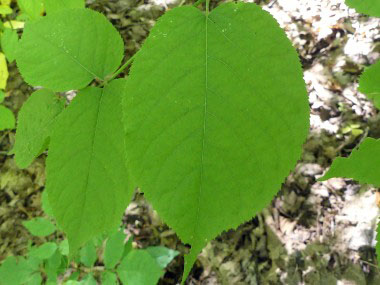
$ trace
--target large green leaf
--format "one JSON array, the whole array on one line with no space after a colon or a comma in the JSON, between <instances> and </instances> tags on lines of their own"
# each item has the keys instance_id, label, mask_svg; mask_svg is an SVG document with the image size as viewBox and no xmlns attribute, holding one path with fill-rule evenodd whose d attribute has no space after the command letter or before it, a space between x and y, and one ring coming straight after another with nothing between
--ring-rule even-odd
<instances>
[{"instance_id":1,"label":"large green leaf","mask_svg":"<svg viewBox=\"0 0 380 285\"><path fill-rule=\"evenodd\" d=\"M123 285L156 285L159 279L164 272L153 257L149 253L144 250L132 250L122 261L117 270L119 277Z\"/></svg>"},{"instance_id":2,"label":"large green leaf","mask_svg":"<svg viewBox=\"0 0 380 285\"><path fill-rule=\"evenodd\" d=\"M365 70L361 76L360 79L359 87L359 91L365 94L366 94L369 99L373 100L375 106L379 109L380 109L380 61L377 62L377 63L365 69Z\"/></svg>"},{"instance_id":3,"label":"large green leaf","mask_svg":"<svg viewBox=\"0 0 380 285\"><path fill-rule=\"evenodd\" d=\"M359 13L361 13L366 14L371 16L380 17L380 1L378 0L346 0L346 4L352 8L353 8Z\"/></svg>"},{"instance_id":4,"label":"large green leaf","mask_svg":"<svg viewBox=\"0 0 380 285\"><path fill-rule=\"evenodd\" d=\"M17 59L18 67L26 82L34 86L42 86L55 91L66 91L72 89L80 89L86 86L94 79L103 79L117 69L123 57L123 42L118 32L102 14L88 9L67 9L44 17L37 21L27 23L19 46Z\"/></svg>"},{"instance_id":5,"label":"large green leaf","mask_svg":"<svg viewBox=\"0 0 380 285\"><path fill-rule=\"evenodd\" d=\"M360 144L359 149L353 150L351 154L348 158L339 157L334 160L330 168L327 172L323 177L319 179L320 181L335 177L351 178L357 181L362 184L373 184L380 188L380 176L377 170L376 166L380 165L380 141L372 138L367 138Z\"/></svg>"},{"instance_id":6,"label":"large green leaf","mask_svg":"<svg viewBox=\"0 0 380 285\"><path fill-rule=\"evenodd\" d=\"M44 0L45 7L47 15L48 14L58 12L65 9L84 8L85 6L85 1L83 0Z\"/></svg>"},{"instance_id":7,"label":"large green leaf","mask_svg":"<svg viewBox=\"0 0 380 285\"><path fill-rule=\"evenodd\" d=\"M301 66L296 51L274 18L255 4L241 3L226 3L216 8L208 16L194 7L182 7L171 10L159 19L142 48L135 57L128 80L124 106L124 119L127 135L127 155L130 189L139 186L164 221L175 230L183 242L191 244L191 253L186 258L185 276L189 271L194 260L206 243L224 230L236 227L253 216L269 203L299 158L308 132L309 120L309 106Z\"/></svg>"},{"instance_id":8,"label":"large green leaf","mask_svg":"<svg viewBox=\"0 0 380 285\"><path fill-rule=\"evenodd\" d=\"M57 116L61 113L64 108L65 100L55 95L52 91L46 89L42 89L33 93L24 104L21 109L18 116L18 123L15 142L15 145L12 151L15 155L15 163L21 168L25 168L29 166L37 156L46 149L51 131Z\"/></svg>"},{"instance_id":9,"label":"large green leaf","mask_svg":"<svg viewBox=\"0 0 380 285\"><path fill-rule=\"evenodd\" d=\"M67 235L70 245L70 251L75 250L93 237L105 231L115 230L121 221L122 214L127 206L133 192L127 191L126 182L125 149L124 140L125 138L121 115L121 97L125 90L125 80L116 80L107 85L104 89L89 87L78 93L69 106L62 113L56 123L51 139L47 161L47 186L48 198L55 217L59 225Z\"/></svg>"},{"instance_id":10,"label":"large green leaf","mask_svg":"<svg viewBox=\"0 0 380 285\"><path fill-rule=\"evenodd\" d=\"M16 30L8 29L6 28L1 36L1 48L9 62L13 62L14 61L16 56L16 52L18 45L19 40L18 35Z\"/></svg>"}]
</instances>

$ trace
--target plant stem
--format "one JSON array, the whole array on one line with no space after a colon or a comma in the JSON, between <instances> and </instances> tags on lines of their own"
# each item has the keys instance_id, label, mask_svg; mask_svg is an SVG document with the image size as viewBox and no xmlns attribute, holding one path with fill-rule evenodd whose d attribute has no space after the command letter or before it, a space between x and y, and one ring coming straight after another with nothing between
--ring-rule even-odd
<instances>
[{"instance_id":1,"label":"plant stem","mask_svg":"<svg viewBox=\"0 0 380 285\"><path fill-rule=\"evenodd\" d=\"M192 5L195 7L196 7L203 3L204 2L206 1L204 0L198 0Z\"/></svg>"},{"instance_id":2,"label":"plant stem","mask_svg":"<svg viewBox=\"0 0 380 285\"><path fill-rule=\"evenodd\" d=\"M130 65L134 58L134 56L133 56L127 60L124 64L124 65L121 66L110 78L105 80L99 87L103 87L108 84L108 83L114 79L121 73Z\"/></svg>"}]
</instances>

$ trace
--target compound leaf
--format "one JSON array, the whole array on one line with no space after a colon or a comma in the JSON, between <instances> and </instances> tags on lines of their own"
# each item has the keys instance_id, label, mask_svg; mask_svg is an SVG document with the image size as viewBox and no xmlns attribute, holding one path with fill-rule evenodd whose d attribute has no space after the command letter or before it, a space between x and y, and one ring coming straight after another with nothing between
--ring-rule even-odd
<instances>
[{"instance_id":1,"label":"compound leaf","mask_svg":"<svg viewBox=\"0 0 380 285\"><path fill-rule=\"evenodd\" d=\"M132 250L122 261L118 267L117 272L121 281L123 285L156 285L159 279L163 274L164 272L154 259L149 253L144 250Z\"/></svg>"},{"instance_id":2,"label":"compound leaf","mask_svg":"<svg viewBox=\"0 0 380 285\"><path fill-rule=\"evenodd\" d=\"M350 7L355 9L358 13L366 14L370 16L380 17L380 1L376 0L346 0L346 4Z\"/></svg>"},{"instance_id":3,"label":"compound leaf","mask_svg":"<svg viewBox=\"0 0 380 285\"><path fill-rule=\"evenodd\" d=\"M224 230L236 227L249 219L269 203L301 155L302 145L307 136L309 123L309 106L301 67L297 53L283 31L273 17L255 4L245 3L227 3L215 8L208 16L193 7L182 7L173 9L160 18L143 46L134 59L127 84L127 93L123 100L130 188L139 186L164 221L175 230L183 242L191 244L191 252L186 257L185 277L189 271L196 257L206 243Z\"/></svg>"},{"instance_id":4,"label":"compound leaf","mask_svg":"<svg viewBox=\"0 0 380 285\"><path fill-rule=\"evenodd\" d=\"M57 116L61 113L64 108L65 101L57 96L51 91L46 89L42 89L33 93L23 105L18 116L18 124L16 134L15 145L12 151L15 155L15 163L21 168L25 168L29 166L37 156L46 149L51 131Z\"/></svg>"},{"instance_id":5,"label":"compound leaf","mask_svg":"<svg viewBox=\"0 0 380 285\"><path fill-rule=\"evenodd\" d=\"M42 218L35 218L33 219L28 221L24 221L23 224L33 236L46 236L51 234L56 231L56 229L55 225L51 223L48 219Z\"/></svg>"},{"instance_id":6,"label":"compound leaf","mask_svg":"<svg viewBox=\"0 0 380 285\"><path fill-rule=\"evenodd\" d=\"M380 176L375 166L380 165L380 141L372 138L367 138L360 144L359 149L353 150L351 154L348 158L339 157L334 160L330 168L327 172L323 177L319 179L320 181L335 177L351 178L357 181L362 184L372 184L376 186L376 187L380 187Z\"/></svg>"},{"instance_id":7,"label":"compound leaf","mask_svg":"<svg viewBox=\"0 0 380 285\"><path fill-rule=\"evenodd\" d=\"M378 61L378 62L371 66L365 69L363 73L360 78L359 87L359 91L367 95L367 97L373 101L375 106L379 109L380 109L380 61Z\"/></svg>"},{"instance_id":8,"label":"compound leaf","mask_svg":"<svg viewBox=\"0 0 380 285\"><path fill-rule=\"evenodd\" d=\"M86 86L94 79L103 79L108 75L114 72L120 64L123 56L123 42L120 35L103 14L87 9L67 9L26 24L18 49L17 63L20 71L26 82L34 86L42 86L55 91L65 91L73 89L80 89Z\"/></svg>"},{"instance_id":9,"label":"compound leaf","mask_svg":"<svg viewBox=\"0 0 380 285\"><path fill-rule=\"evenodd\" d=\"M45 8L47 14L49 14L57 12L66 9L73 9L84 8L85 6L85 1L83 0L44 0Z\"/></svg>"},{"instance_id":10,"label":"compound leaf","mask_svg":"<svg viewBox=\"0 0 380 285\"><path fill-rule=\"evenodd\" d=\"M13 62L14 61L16 56L16 52L18 45L19 40L18 35L16 30L6 28L1 36L1 48L9 62Z\"/></svg>"},{"instance_id":11,"label":"compound leaf","mask_svg":"<svg viewBox=\"0 0 380 285\"><path fill-rule=\"evenodd\" d=\"M70 104L59 117L52 133L47 161L47 182L46 189L51 208L58 224L68 236L71 253L92 238L103 232L116 229L120 222L122 214L128 204L133 192L127 191L126 182L125 149L124 142L125 138L121 115L121 97L125 90L125 80L116 80L107 85L104 89L90 87L80 91Z\"/></svg>"}]
</instances>

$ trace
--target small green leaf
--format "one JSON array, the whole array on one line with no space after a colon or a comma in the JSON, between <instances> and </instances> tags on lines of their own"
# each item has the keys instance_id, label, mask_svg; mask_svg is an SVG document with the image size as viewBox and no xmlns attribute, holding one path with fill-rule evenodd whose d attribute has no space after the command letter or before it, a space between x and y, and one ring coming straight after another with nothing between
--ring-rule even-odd
<instances>
[{"instance_id":1,"label":"small green leaf","mask_svg":"<svg viewBox=\"0 0 380 285\"><path fill-rule=\"evenodd\" d=\"M56 229L55 225L51 223L48 219L42 218L35 218L33 219L28 221L24 221L23 224L29 231L32 235L37 236L46 236L51 234L55 232L57 230Z\"/></svg>"},{"instance_id":2,"label":"small green leaf","mask_svg":"<svg viewBox=\"0 0 380 285\"><path fill-rule=\"evenodd\" d=\"M164 272L153 257L145 250L132 250L122 261L120 265L118 266L117 271L120 279L124 285L156 285L158 281Z\"/></svg>"},{"instance_id":3,"label":"small green leaf","mask_svg":"<svg viewBox=\"0 0 380 285\"><path fill-rule=\"evenodd\" d=\"M43 284L42 281L42 277L40 273L39 272L35 272L37 273L32 274L26 284L29 285L39 285Z\"/></svg>"},{"instance_id":4,"label":"small green leaf","mask_svg":"<svg viewBox=\"0 0 380 285\"><path fill-rule=\"evenodd\" d=\"M60 272L61 267L63 258L59 250L56 250L52 256L45 262L45 266L44 270L48 277L48 278L53 279L57 277L57 276Z\"/></svg>"},{"instance_id":5,"label":"small green leaf","mask_svg":"<svg viewBox=\"0 0 380 285\"><path fill-rule=\"evenodd\" d=\"M19 40L18 35L16 30L8 29L6 28L1 36L1 44L2 50L9 62L13 62L15 59Z\"/></svg>"},{"instance_id":6,"label":"small green leaf","mask_svg":"<svg viewBox=\"0 0 380 285\"><path fill-rule=\"evenodd\" d=\"M68 9L46 16L35 22L27 22L18 49L17 63L20 71L26 82L34 86L41 86L56 91L64 91L83 88L96 78L104 80L106 76L114 72L120 64L123 56L123 42L120 35L104 15L88 9Z\"/></svg>"},{"instance_id":7,"label":"small green leaf","mask_svg":"<svg viewBox=\"0 0 380 285\"><path fill-rule=\"evenodd\" d=\"M83 0L44 0L46 12L48 14L54 13L66 9L73 9L84 8L85 6L85 1Z\"/></svg>"},{"instance_id":8,"label":"small green leaf","mask_svg":"<svg viewBox=\"0 0 380 285\"><path fill-rule=\"evenodd\" d=\"M4 101L5 97L5 93L4 92L0 90L0 103L2 103Z\"/></svg>"},{"instance_id":9,"label":"small green leaf","mask_svg":"<svg viewBox=\"0 0 380 285\"><path fill-rule=\"evenodd\" d=\"M115 273L108 271L104 271L102 274L101 280L101 284L104 285L117 285L118 283L117 279L117 275Z\"/></svg>"},{"instance_id":10,"label":"small green leaf","mask_svg":"<svg viewBox=\"0 0 380 285\"><path fill-rule=\"evenodd\" d=\"M359 13L367 14L367 15L371 16L380 17L380 1L376 0L346 0L346 4L352 8L353 8Z\"/></svg>"},{"instance_id":11,"label":"small green leaf","mask_svg":"<svg viewBox=\"0 0 380 285\"><path fill-rule=\"evenodd\" d=\"M380 141L372 138L367 138L359 145L359 149L354 149L349 157L345 158L339 157L334 160L330 168L324 176L317 180L321 181L329 179L329 178L338 177L350 178L355 180L362 184L372 184L376 186L376 187L380 187L380 176L375 166L380 164Z\"/></svg>"},{"instance_id":12,"label":"small green leaf","mask_svg":"<svg viewBox=\"0 0 380 285\"><path fill-rule=\"evenodd\" d=\"M29 267L27 263L24 258L19 258L18 263L15 257L11 256L7 258L3 262L0 267L0 284L9 285L19 285L24 283L28 281L30 277L34 270Z\"/></svg>"},{"instance_id":13,"label":"small green leaf","mask_svg":"<svg viewBox=\"0 0 380 285\"><path fill-rule=\"evenodd\" d=\"M115 267L115 266L120 260L122 256L124 248L124 242L126 238L126 236L123 231L124 230L122 230L115 233L109 237L106 243L106 245L104 253L104 262L107 269L111 269Z\"/></svg>"},{"instance_id":14,"label":"small green leaf","mask_svg":"<svg viewBox=\"0 0 380 285\"><path fill-rule=\"evenodd\" d=\"M0 5L0 14L3 15L8 15L12 13L13 12L12 10L9 6L5 5Z\"/></svg>"},{"instance_id":15,"label":"small green leaf","mask_svg":"<svg viewBox=\"0 0 380 285\"><path fill-rule=\"evenodd\" d=\"M369 99L373 101L375 106L379 109L380 109L380 61L378 61L378 62L371 66L365 69L363 73L360 78L359 87L359 91L362 93L366 94Z\"/></svg>"},{"instance_id":16,"label":"small green leaf","mask_svg":"<svg viewBox=\"0 0 380 285\"><path fill-rule=\"evenodd\" d=\"M37 156L46 149L52 129L58 115L63 111L65 103L63 99L55 95L52 91L46 89L42 89L33 93L23 105L18 116L18 123L15 141L15 145L12 151L15 155L15 163L21 168L27 168Z\"/></svg>"},{"instance_id":17,"label":"small green leaf","mask_svg":"<svg viewBox=\"0 0 380 285\"><path fill-rule=\"evenodd\" d=\"M80 251L80 259L81 263L88 267L92 267L97 259L97 254L95 246L93 242L91 241L89 241Z\"/></svg>"},{"instance_id":18,"label":"small green leaf","mask_svg":"<svg viewBox=\"0 0 380 285\"><path fill-rule=\"evenodd\" d=\"M15 125L15 118L13 112L9 109L2 105L0 105L0 132L1 130L10 129L14 129Z\"/></svg>"},{"instance_id":19,"label":"small green leaf","mask_svg":"<svg viewBox=\"0 0 380 285\"><path fill-rule=\"evenodd\" d=\"M70 251L74 251L86 242L102 233L114 230L120 225L122 215L132 196L133 191L127 191L124 138L125 138L123 125L121 121L121 97L124 92L125 80L121 79L112 81L103 89L91 87L82 90L60 116L57 122L51 139L47 161L47 182L46 189L53 212L58 224L67 235L70 246Z\"/></svg>"},{"instance_id":20,"label":"small green leaf","mask_svg":"<svg viewBox=\"0 0 380 285\"><path fill-rule=\"evenodd\" d=\"M154 247L149 247L145 249L156 261L159 266L163 269L179 254L179 252L162 246L156 246Z\"/></svg>"},{"instance_id":21,"label":"small green leaf","mask_svg":"<svg viewBox=\"0 0 380 285\"><path fill-rule=\"evenodd\" d=\"M50 217L54 217L53 212L51 208L49 200L48 201L48 196L47 191L43 191L42 194L42 208L46 215ZM17 136L17 133L16 134Z\"/></svg>"},{"instance_id":22,"label":"small green leaf","mask_svg":"<svg viewBox=\"0 0 380 285\"><path fill-rule=\"evenodd\" d=\"M40 17L43 11L43 5L42 0L17 0L18 4L19 7L22 13L24 13L32 20L36 19Z\"/></svg>"},{"instance_id":23,"label":"small green leaf","mask_svg":"<svg viewBox=\"0 0 380 285\"><path fill-rule=\"evenodd\" d=\"M82 279L84 280L81 280L80 284L83 285L97 285L97 283L95 279L92 274L89 274Z\"/></svg>"},{"instance_id":24,"label":"small green leaf","mask_svg":"<svg viewBox=\"0 0 380 285\"><path fill-rule=\"evenodd\" d=\"M48 259L53 256L57 249L57 244L52 242L47 242L38 247L34 247L30 250L29 255L29 256L41 259L42 260Z\"/></svg>"},{"instance_id":25,"label":"small green leaf","mask_svg":"<svg viewBox=\"0 0 380 285\"><path fill-rule=\"evenodd\" d=\"M62 255L67 256L69 255L69 244L67 239L64 239L59 245L59 249Z\"/></svg>"}]
</instances>

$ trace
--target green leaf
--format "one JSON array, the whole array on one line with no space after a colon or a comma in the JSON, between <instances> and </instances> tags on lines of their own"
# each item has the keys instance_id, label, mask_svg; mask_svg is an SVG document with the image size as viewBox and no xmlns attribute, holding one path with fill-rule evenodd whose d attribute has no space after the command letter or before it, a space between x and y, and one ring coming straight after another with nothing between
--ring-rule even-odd
<instances>
[{"instance_id":1,"label":"green leaf","mask_svg":"<svg viewBox=\"0 0 380 285\"><path fill-rule=\"evenodd\" d=\"M377 224L376 237L376 248L377 262L379 266L380 264L380 223Z\"/></svg>"},{"instance_id":2,"label":"green leaf","mask_svg":"<svg viewBox=\"0 0 380 285\"><path fill-rule=\"evenodd\" d=\"M111 269L115 267L115 266L120 260L123 254L124 246L124 242L126 238L126 236L123 231L124 230L122 230L115 233L109 237L106 243L106 245L104 253L104 263L107 269Z\"/></svg>"},{"instance_id":3,"label":"green leaf","mask_svg":"<svg viewBox=\"0 0 380 285\"><path fill-rule=\"evenodd\" d=\"M58 12L65 9L71 9L84 8L85 6L85 1L83 0L44 0L45 7L47 15L48 14Z\"/></svg>"},{"instance_id":4,"label":"green leaf","mask_svg":"<svg viewBox=\"0 0 380 285\"><path fill-rule=\"evenodd\" d=\"M108 271L106 271L102 273L101 280L102 281L101 284L104 285L115 285L119 284L117 280L117 275L115 273Z\"/></svg>"},{"instance_id":5,"label":"green leaf","mask_svg":"<svg viewBox=\"0 0 380 285\"><path fill-rule=\"evenodd\" d=\"M321 178L317 180L321 181L326 180L335 177L339 177L350 178L355 180L362 184L372 184L376 186L376 187L380 187L380 177L375 166L380 164L380 141L372 138L367 138L360 144L359 149L353 150L351 154L348 158L344 158L340 157L336 158L327 173Z\"/></svg>"},{"instance_id":6,"label":"green leaf","mask_svg":"<svg viewBox=\"0 0 380 285\"><path fill-rule=\"evenodd\" d=\"M92 267L97 259L97 254L95 246L93 242L91 241L90 241L86 243L86 244L80 251L80 259L81 263L88 267Z\"/></svg>"},{"instance_id":7,"label":"green leaf","mask_svg":"<svg viewBox=\"0 0 380 285\"><path fill-rule=\"evenodd\" d=\"M52 256L45 262L45 265L44 270L48 277L48 278L52 279L58 277L56 276L60 273L62 266L63 268L62 263L63 257L59 250L56 250Z\"/></svg>"},{"instance_id":8,"label":"green leaf","mask_svg":"<svg viewBox=\"0 0 380 285\"><path fill-rule=\"evenodd\" d=\"M4 92L0 90L0 103L2 103L4 101L5 97L5 93Z\"/></svg>"},{"instance_id":9,"label":"green leaf","mask_svg":"<svg viewBox=\"0 0 380 285\"><path fill-rule=\"evenodd\" d=\"M162 246L157 246L153 247L149 247L145 249L156 261L159 266L163 269L179 254L179 252Z\"/></svg>"},{"instance_id":10,"label":"green leaf","mask_svg":"<svg viewBox=\"0 0 380 285\"><path fill-rule=\"evenodd\" d=\"M54 217L53 212L50 205L48 198L48 196L47 191L43 191L42 194L42 208L46 215L50 217ZM16 134L17 136L17 133Z\"/></svg>"},{"instance_id":11,"label":"green leaf","mask_svg":"<svg viewBox=\"0 0 380 285\"><path fill-rule=\"evenodd\" d=\"M30 277L33 273L33 269L31 269L23 258L19 258L19 261L17 262L16 258L12 256L7 257L0 267L0 284L9 285L19 285L24 283L28 281Z\"/></svg>"},{"instance_id":12,"label":"green leaf","mask_svg":"<svg viewBox=\"0 0 380 285\"><path fill-rule=\"evenodd\" d=\"M360 78L359 87L359 91L362 93L366 94L369 99L373 101L376 108L380 109L380 61L377 62L377 63L365 69L363 73Z\"/></svg>"},{"instance_id":13,"label":"green leaf","mask_svg":"<svg viewBox=\"0 0 380 285\"><path fill-rule=\"evenodd\" d=\"M82 285L97 285L97 283L95 279L92 274L88 274L80 283Z\"/></svg>"},{"instance_id":14,"label":"green leaf","mask_svg":"<svg viewBox=\"0 0 380 285\"><path fill-rule=\"evenodd\" d=\"M18 45L19 40L18 35L16 30L8 29L4 29L4 31L2 35L1 36L1 44L2 50L4 53L9 62L10 62L14 61L16 57L16 53Z\"/></svg>"},{"instance_id":15,"label":"green leaf","mask_svg":"<svg viewBox=\"0 0 380 285\"><path fill-rule=\"evenodd\" d=\"M136 55L128 78L127 91L123 101L130 189L139 186L163 220L174 229L184 243L192 244L191 253L186 258L185 276L189 272L196 257L207 242L225 230L233 228L248 220L269 203L300 157L309 126L309 104L301 67L297 53L283 31L273 17L253 3L222 3L207 16L196 8L188 6L172 9L159 19L142 48Z\"/></svg>"},{"instance_id":16,"label":"green leaf","mask_svg":"<svg viewBox=\"0 0 380 285\"><path fill-rule=\"evenodd\" d=\"M8 15L12 13L13 12L12 10L9 6L5 5L0 5L0 14L3 15Z\"/></svg>"},{"instance_id":17,"label":"green leaf","mask_svg":"<svg viewBox=\"0 0 380 285\"><path fill-rule=\"evenodd\" d=\"M39 154L45 150L48 144L51 132L57 117L62 112L65 103L63 99L55 95L52 91L46 89L42 89L33 93L23 105L18 116L18 123L15 141L15 145L12 151L15 153L15 163L21 168L27 168Z\"/></svg>"},{"instance_id":18,"label":"green leaf","mask_svg":"<svg viewBox=\"0 0 380 285\"><path fill-rule=\"evenodd\" d=\"M43 11L43 5L42 0L17 0L18 4L19 7L22 13L24 13L32 20L36 19L40 17Z\"/></svg>"},{"instance_id":19,"label":"green leaf","mask_svg":"<svg viewBox=\"0 0 380 285\"><path fill-rule=\"evenodd\" d=\"M376 0L346 0L346 4L350 7L355 9L358 13L361 13L366 14L370 16L380 17L380 1Z\"/></svg>"},{"instance_id":20,"label":"green leaf","mask_svg":"<svg viewBox=\"0 0 380 285\"><path fill-rule=\"evenodd\" d=\"M48 219L42 218L35 218L33 219L28 221L24 221L23 224L33 236L47 236L55 232L57 230L56 229L55 225L51 223Z\"/></svg>"},{"instance_id":21,"label":"green leaf","mask_svg":"<svg viewBox=\"0 0 380 285\"><path fill-rule=\"evenodd\" d=\"M17 60L18 67L26 82L34 86L42 86L55 91L64 91L84 88L94 79L103 79L108 75L114 72L120 64L123 56L123 42L120 35L108 20L100 13L87 9L68 9L46 16L35 22L27 22L19 46Z\"/></svg>"},{"instance_id":22,"label":"green leaf","mask_svg":"<svg viewBox=\"0 0 380 285\"><path fill-rule=\"evenodd\" d=\"M42 246L32 248L29 253L29 256L41 259L42 260L48 259L53 256L53 255L56 251L58 247L56 243L52 242L48 242L41 245Z\"/></svg>"},{"instance_id":23,"label":"green leaf","mask_svg":"<svg viewBox=\"0 0 380 285\"><path fill-rule=\"evenodd\" d=\"M42 278L40 273L38 272L34 273L34 274L30 276L30 278L26 284L29 285L39 285L43 284L42 282Z\"/></svg>"},{"instance_id":24,"label":"green leaf","mask_svg":"<svg viewBox=\"0 0 380 285\"><path fill-rule=\"evenodd\" d=\"M62 255L67 256L69 255L69 244L67 239L64 239L59 245L59 251L60 251Z\"/></svg>"},{"instance_id":25,"label":"green leaf","mask_svg":"<svg viewBox=\"0 0 380 285\"><path fill-rule=\"evenodd\" d=\"M126 182L125 150L124 143L125 136L121 116L121 97L125 89L125 80L114 80L103 89L90 87L80 92L60 116L52 136L47 161L47 183L46 187L50 204L58 224L67 235L70 246L70 251L74 251L86 242L99 234L116 229L120 224L122 215L131 198L133 191L127 191Z\"/></svg>"},{"instance_id":26,"label":"green leaf","mask_svg":"<svg viewBox=\"0 0 380 285\"><path fill-rule=\"evenodd\" d=\"M15 118L13 112L9 109L2 105L0 105L0 132L1 130L10 129L14 129L15 125Z\"/></svg>"},{"instance_id":27,"label":"green leaf","mask_svg":"<svg viewBox=\"0 0 380 285\"><path fill-rule=\"evenodd\" d=\"M120 279L124 285L156 285L158 281L164 272L161 268L146 250L133 250L124 258L119 266L118 265L117 272Z\"/></svg>"}]
</instances>

